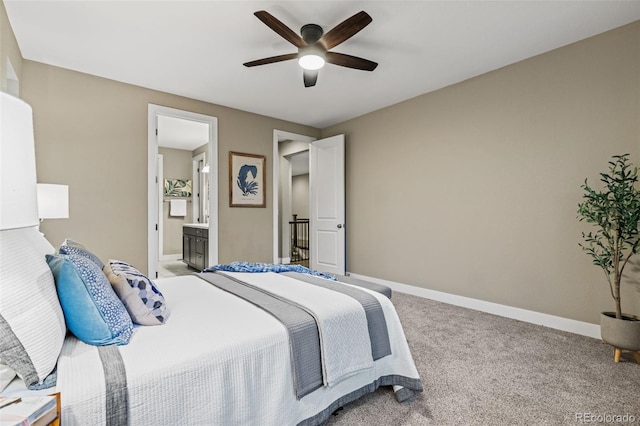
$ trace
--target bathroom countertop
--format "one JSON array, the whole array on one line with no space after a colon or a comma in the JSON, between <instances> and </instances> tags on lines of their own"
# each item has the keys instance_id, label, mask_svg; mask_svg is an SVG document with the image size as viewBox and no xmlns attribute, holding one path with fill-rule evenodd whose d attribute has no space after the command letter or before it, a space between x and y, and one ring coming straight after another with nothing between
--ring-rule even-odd
<instances>
[{"instance_id":1,"label":"bathroom countertop","mask_svg":"<svg viewBox=\"0 0 640 426\"><path fill-rule=\"evenodd\" d=\"M182 225L184 226L182 227L187 227L202 228L207 229L209 228L209 224L207 223L186 223Z\"/></svg>"}]
</instances>

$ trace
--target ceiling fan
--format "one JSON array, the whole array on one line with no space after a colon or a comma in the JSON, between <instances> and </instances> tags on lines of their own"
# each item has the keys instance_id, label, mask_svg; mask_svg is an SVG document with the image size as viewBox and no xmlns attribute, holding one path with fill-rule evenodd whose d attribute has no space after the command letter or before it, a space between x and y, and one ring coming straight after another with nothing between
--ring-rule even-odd
<instances>
[{"instance_id":1,"label":"ceiling fan","mask_svg":"<svg viewBox=\"0 0 640 426\"><path fill-rule=\"evenodd\" d=\"M316 85L318 74L318 70L324 66L325 62L345 67L361 70L372 71L377 67L377 63L360 57L329 51L329 50L350 38L372 22L372 18L366 12L362 11L352 16L341 23L325 34L318 24L306 24L300 29L301 37L267 11L256 11L254 15L283 38L298 48L298 52L259 59L242 64L249 67L279 62L298 58L299 65L303 68L303 79L305 87L310 87Z\"/></svg>"}]
</instances>

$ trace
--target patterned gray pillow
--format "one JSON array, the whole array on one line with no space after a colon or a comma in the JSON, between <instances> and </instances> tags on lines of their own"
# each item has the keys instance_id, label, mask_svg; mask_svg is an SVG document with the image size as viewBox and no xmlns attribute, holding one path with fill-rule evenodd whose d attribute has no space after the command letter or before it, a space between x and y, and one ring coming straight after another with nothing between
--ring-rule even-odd
<instances>
[{"instance_id":1,"label":"patterned gray pillow","mask_svg":"<svg viewBox=\"0 0 640 426\"><path fill-rule=\"evenodd\" d=\"M125 274L121 272L117 273L112 271L110 264L106 264L103 270L116 293L126 308L133 322L140 325L150 326L163 324L167 316L166 312L152 306L149 307L145 302L149 302L148 298L142 299L137 287L135 288L130 285Z\"/></svg>"},{"instance_id":2,"label":"patterned gray pillow","mask_svg":"<svg viewBox=\"0 0 640 426\"><path fill-rule=\"evenodd\" d=\"M138 292L138 296L156 319L161 323L165 323L169 317L170 313L163 295L150 279L128 263L117 260L109 260L110 266L114 274L123 275L126 279L131 287Z\"/></svg>"}]
</instances>

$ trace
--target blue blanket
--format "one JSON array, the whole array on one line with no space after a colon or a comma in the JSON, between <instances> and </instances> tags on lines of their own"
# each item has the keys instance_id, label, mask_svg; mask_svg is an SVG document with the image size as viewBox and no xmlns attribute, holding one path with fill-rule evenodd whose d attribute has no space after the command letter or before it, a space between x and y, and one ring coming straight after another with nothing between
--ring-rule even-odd
<instances>
[{"instance_id":1,"label":"blue blanket","mask_svg":"<svg viewBox=\"0 0 640 426\"><path fill-rule=\"evenodd\" d=\"M253 273L268 272L282 273L285 272L297 272L332 280L336 281L335 277L329 274L317 271L315 271L300 265L282 264L276 264L241 262L233 262L229 264L221 264L212 266L204 270L203 272L225 271L230 272L249 272Z\"/></svg>"}]
</instances>

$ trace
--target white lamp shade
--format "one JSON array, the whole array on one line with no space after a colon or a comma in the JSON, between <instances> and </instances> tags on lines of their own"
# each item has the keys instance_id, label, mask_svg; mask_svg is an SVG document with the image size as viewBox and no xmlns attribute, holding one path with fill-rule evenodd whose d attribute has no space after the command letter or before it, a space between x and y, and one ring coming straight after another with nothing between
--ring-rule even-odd
<instances>
[{"instance_id":1,"label":"white lamp shade","mask_svg":"<svg viewBox=\"0 0 640 426\"><path fill-rule=\"evenodd\" d=\"M67 185L47 184L38 183L37 186L38 210L39 219L69 218L69 191Z\"/></svg>"},{"instance_id":2,"label":"white lamp shade","mask_svg":"<svg viewBox=\"0 0 640 426\"><path fill-rule=\"evenodd\" d=\"M14 229L38 225L36 190L35 150L33 132L32 111L30 106L23 101L0 91L0 230Z\"/></svg>"}]
</instances>

